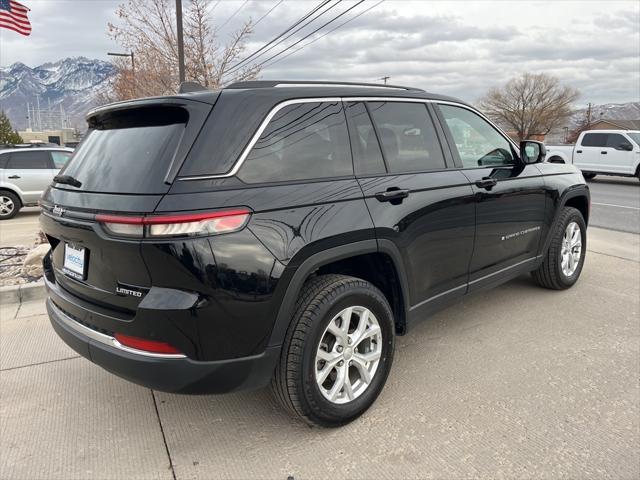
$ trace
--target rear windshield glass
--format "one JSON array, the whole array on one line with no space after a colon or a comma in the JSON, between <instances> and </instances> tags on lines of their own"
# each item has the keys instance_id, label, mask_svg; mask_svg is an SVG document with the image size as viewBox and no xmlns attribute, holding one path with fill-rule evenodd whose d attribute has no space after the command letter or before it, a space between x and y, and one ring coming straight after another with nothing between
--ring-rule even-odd
<instances>
[{"instance_id":1,"label":"rear windshield glass","mask_svg":"<svg viewBox=\"0 0 640 480\"><path fill-rule=\"evenodd\" d=\"M157 193L166 193L170 187L163 182L178 147L188 119L188 114L184 109L173 107L148 107L114 112L92 121L89 131L62 173L73 177L83 184L78 190L111 193L144 194Z\"/></svg>"}]
</instances>

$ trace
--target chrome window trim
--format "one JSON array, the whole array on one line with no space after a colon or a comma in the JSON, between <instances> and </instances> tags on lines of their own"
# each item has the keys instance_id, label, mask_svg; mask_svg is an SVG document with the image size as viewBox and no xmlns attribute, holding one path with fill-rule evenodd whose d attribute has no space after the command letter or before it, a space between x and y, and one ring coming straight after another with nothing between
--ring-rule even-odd
<instances>
[{"instance_id":1,"label":"chrome window trim","mask_svg":"<svg viewBox=\"0 0 640 480\"><path fill-rule=\"evenodd\" d=\"M125 346L113 337L94 330L81 324L67 315L49 299L50 308L54 309L60 321L66 326L72 330L91 339L104 345L110 346L126 352L147 357L167 359L181 359L187 356L183 354L165 354L149 352Z\"/></svg>"},{"instance_id":2,"label":"chrome window trim","mask_svg":"<svg viewBox=\"0 0 640 480\"><path fill-rule=\"evenodd\" d=\"M513 146L515 151L518 152L519 148L515 143L506 133L480 112L470 106L456 102L441 100L410 97L387 97L357 96L343 96L341 97L321 97L294 99L287 100L274 106L261 123L259 127L256 131L236 162L228 172L221 174L188 176L180 177L176 180L183 181L190 181L228 178L236 175L246 160L250 152L270 122L279 111L288 106L297 104L323 102L373 102L377 101L390 102L415 103L430 103L450 105L466 109L478 115L487 122Z\"/></svg>"}]
</instances>

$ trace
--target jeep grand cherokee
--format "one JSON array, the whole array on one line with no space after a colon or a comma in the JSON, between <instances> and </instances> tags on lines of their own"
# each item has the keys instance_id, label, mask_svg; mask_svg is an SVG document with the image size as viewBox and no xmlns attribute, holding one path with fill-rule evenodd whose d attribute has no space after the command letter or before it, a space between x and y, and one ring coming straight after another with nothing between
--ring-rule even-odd
<instances>
[{"instance_id":1,"label":"jeep grand cherokee","mask_svg":"<svg viewBox=\"0 0 640 480\"><path fill-rule=\"evenodd\" d=\"M338 426L357 418L376 400L391 370L395 336L405 334L412 324L457 299L529 272L545 288L566 289L578 281L585 257L590 195L580 172L570 165L544 163L544 145L529 140L517 145L478 111L462 101L413 88L277 81L236 83L219 91L193 91L172 96L121 102L88 113L89 132L70 161L43 196L41 224L52 247L44 261L49 315L54 329L75 351L115 374L154 389L183 393L214 393L271 386L279 402L293 414L315 425Z\"/></svg>"}]
</instances>

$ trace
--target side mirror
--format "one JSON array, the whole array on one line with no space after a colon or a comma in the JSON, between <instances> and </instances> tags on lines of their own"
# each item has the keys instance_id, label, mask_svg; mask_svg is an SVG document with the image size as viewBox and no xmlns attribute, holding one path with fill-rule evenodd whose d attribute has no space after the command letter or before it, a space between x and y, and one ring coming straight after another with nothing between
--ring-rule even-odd
<instances>
[{"instance_id":1,"label":"side mirror","mask_svg":"<svg viewBox=\"0 0 640 480\"><path fill-rule=\"evenodd\" d=\"M618 150L627 151L633 151L633 145L629 143L621 143L617 148Z\"/></svg>"},{"instance_id":2,"label":"side mirror","mask_svg":"<svg viewBox=\"0 0 640 480\"><path fill-rule=\"evenodd\" d=\"M539 163L543 162L546 156L546 149L545 145L541 142L532 140L525 140L520 142L520 156L524 164L530 164Z\"/></svg>"}]
</instances>

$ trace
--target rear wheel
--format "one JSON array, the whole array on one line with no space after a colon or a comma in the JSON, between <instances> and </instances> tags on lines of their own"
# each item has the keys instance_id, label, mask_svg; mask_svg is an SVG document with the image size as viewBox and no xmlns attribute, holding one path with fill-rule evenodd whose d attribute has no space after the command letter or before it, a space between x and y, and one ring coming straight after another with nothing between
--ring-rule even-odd
<instances>
[{"instance_id":1,"label":"rear wheel","mask_svg":"<svg viewBox=\"0 0 640 480\"><path fill-rule=\"evenodd\" d=\"M571 207L564 207L554 228L550 245L543 262L538 269L533 272L534 279L543 287L560 290L571 287L579 278L584 262L586 250L586 224L579 210Z\"/></svg>"},{"instance_id":2,"label":"rear wheel","mask_svg":"<svg viewBox=\"0 0 640 480\"><path fill-rule=\"evenodd\" d=\"M583 177L584 175L585 180L591 180L596 177L596 173L588 172L583 172Z\"/></svg>"},{"instance_id":3,"label":"rear wheel","mask_svg":"<svg viewBox=\"0 0 640 480\"><path fill-rule=\"evenodd\" d=\"M0 220L6 220L15 217L21 208L21 204L19 199L14 193L6 191L0 191Z\"/></svg>"},{"instance_id":4,"label":"rear wheel","mask_svg":"<svg viewBox=\"0 0 640 480\"><path fill-rule=\"evenodd\" d=\"M296 311L284 343L280 360L271 384L274 395L286 410L310 424L326 427L336 427L354 420L368 409L378 396L386 381L392 362L394 347L394 324L392 312L385 297L375 286L363 280L342 275L322 275L307 282L299 295Z\"/></svg>"}]
</instances>

